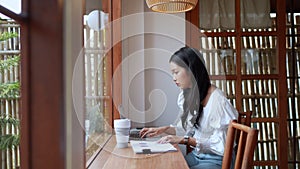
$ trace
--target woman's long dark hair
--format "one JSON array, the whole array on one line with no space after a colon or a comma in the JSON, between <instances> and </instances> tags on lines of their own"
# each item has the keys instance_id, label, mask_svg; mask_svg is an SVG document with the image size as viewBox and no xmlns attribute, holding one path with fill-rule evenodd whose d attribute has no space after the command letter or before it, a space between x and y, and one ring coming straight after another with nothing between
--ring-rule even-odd
<instances>
[{"instance_id":1,"label":"woman's long dark hair","mask_svg":"<svg viewBox=\"0 0 300 169\"><path fill-rule=\"evenodd\" d=\"M210 79L204 63L202 54L195 49L188 47L183 47L174 53L171 57L169 61L174 63L181 67L186 68L187 72L192 73L191 80L192 78L192 88L186 89L183 90L184 101L183 108L183 114L181 118L183 128L186 129L187 122L186 121L188 115L190 112L193 116L191 121L194 126L198 128L198 123L202 114L203 110L203 106L201 104L208 92L208 90L211 85ZM195 111L198 113L194 114L194 112Z\"/></svg>"}]
</instances>

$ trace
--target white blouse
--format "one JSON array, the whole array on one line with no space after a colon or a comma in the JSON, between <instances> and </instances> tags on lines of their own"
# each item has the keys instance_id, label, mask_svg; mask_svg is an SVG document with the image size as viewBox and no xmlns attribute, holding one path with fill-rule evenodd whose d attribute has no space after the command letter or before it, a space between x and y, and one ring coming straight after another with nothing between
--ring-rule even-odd
<instances>
[{"instance_id":1,"label":"white blouse","mask_svg":"<svg viewBox=\"0 0 300 169\"><path fill-rule=\"evenodd\" d=\"M181 122L181 116L183 112L183 103L184 101L183 92L180 93L178 97L178 105L181 111L174 125L176 131L176 135L182 136L186 134L191 130L195 130L194 138L195 138L197 143L196 150L200 153L210 153L219 155L223 156L226 138L227 130L229 124L232 119L237 119L238 115L237 111L223 93L220 89L216 88L212 93L206 105L203 109L203 113L200 119L199 125L198 129L194 128L190 121L193 116L189 113L187 120L187 126L185 131L183 128Z\"/></svg>"}]
</instances>

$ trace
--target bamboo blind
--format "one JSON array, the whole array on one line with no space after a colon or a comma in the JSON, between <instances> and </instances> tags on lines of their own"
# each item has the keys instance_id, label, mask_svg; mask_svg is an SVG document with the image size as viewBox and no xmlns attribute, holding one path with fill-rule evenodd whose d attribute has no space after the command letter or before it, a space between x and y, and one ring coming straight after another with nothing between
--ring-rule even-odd
<instances>
[{"instance_id":1,"label":"bamboo blind","mask_svg":"<svg viewBox=\"0 0 300 169\"><path fill-rule=\"evenodd\" d=\"M17 168L20 166L20 156L19 147L13 147L12 149L2 150L0 152L0 165L2 169L6 169ZM15 38L11 38L5 41L0 42L0 60L5 60L20 54L20 38L19 37ZM19 119L19 108L20 104L19 102L19 98L15 99L10 99L0 98L0 109L1 115L14 118ZM0 73L0 84L16 82L20 82L20 65L16 66L12 66L4 71ZM20 34L20 26L13 21L0 21L0 33L9 32L14 32ZM4 128L1 127L1 135L12 134L19 134L19 129L11 125L7 124Z\"/></svg>"}]
</instances>

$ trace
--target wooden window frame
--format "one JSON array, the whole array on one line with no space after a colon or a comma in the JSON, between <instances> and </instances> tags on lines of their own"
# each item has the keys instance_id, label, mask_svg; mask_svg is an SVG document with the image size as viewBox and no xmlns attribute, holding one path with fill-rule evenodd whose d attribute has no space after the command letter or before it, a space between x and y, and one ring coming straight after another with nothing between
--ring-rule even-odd
<instances>
[{"instance_id":1,"label":"wooden window frame","mask_svg":"<svg viewBox=\"0 0 300 169\"><path fill-rule=\"evenodd\" d=\"M22 46L21 53L21 132L21 167L24 169L47 168L54 168L61 169L65 168L67 163L66 140L67 135L66 130L65 93L64 74L65 76L64 63L64 23L64 13L63 3L59 1L22 0L22 14L17 14L0 5L0 12L15 20L21 24L21 42ZM121 42L117 42L113 47L110 54L112 67L111 67L112 74L121 62ZM121 13L121 1L119 0L115 3L114 1L112 8L113 13L112 20L120 19ZM115 40L120 40L121 34L120 24L113 27L114 36L112 36L112 43ZM119 114L117 110L111 102L113 113L110 120L111 126L114 118L119 118ZM114 94L121 94L121 84L113 86ZM83 154L78 156L85 156L80 145L77 150ZM84 133L79 131L79 137L84 137ZM84 168L85 164L80 164L79 168Z\"/></svg>"},{"instance_id":2,"label":"wooden window frame","mask_svg":"<svg viewBox=\"0 0 300 169\"><path fill-rule=\"evenodd\" d=\"M109 93L109 97L107 100L108 110L106 111L110 112L110 116L107 118L109 126L113 126L114 119L120 119L120 114L118 109L118 105L122 104L122 83L120 83L122 80L122 76L120 71L121 69L122 56L122 52L121 19L120 20L121 14L121 4L122 6L121 0L102 0L102 6L104 11L109 14L109 18L110 28L108 37L108 46L112 46L111 47L108 52L106 57L107 65L106 70L108 75L105 80L108 85L106 86ZM89 160L88 158L87 165L86 163L87 168L92 168L100 162L94 159L98 159L103 147L100 147Z\"/></svg>"},{"instance_id":3,"label":"wooden window frame","mask_svg":"<svg viewBox=\"0 0 300 169\"><path fill-rule=\"evenodd\" d=\"M22 169L49 168L54 168L61 169L65 168L65 130L64 121L65 117L63 111L64 96L63 95L64 88L63 83L63 42L62 11L59 2L42 1L32 0L22 0L22 14L17 14L0 5L0 12L21 24L21 105L21 139L20 143L21 165ZM52 68L55 64L55 69Z\"/></svg>"},{"instance_id":4,"label":"wooden window frame","mask_svg":"<svg viewBox=\"0 0 300 169\"><path fill-rule=\"evenodd\" d=\"M20 147L21 155L21 167L24 169L37 169L41 168L48 169L61 169L66 168L68 162L66 149L67 145L66 120L66 87L64 82L65 74L64 63L65 65L64 42L64 1L50 1L28 0L22 0L22 14L17 14L0 5L0 12L21 24L21 110L21 143ZM117 42L113 47L110 53L112 67L110 72L113 73L121 62L122 58L121 53L121 42ZM121 0L113 2L112 11L115 11L112 16L112 20L119 19L121 15ZM71 150L76 153L81 152L83 153L78 155L80 159L84 159L84 139L78 139L83 145ZM112 126L113 119L119 118L119 114L116 108L111 101L110 105L113 111L109 122ZM121 32L120 25L115 25L113 29L115 35L110 38L120 40ZM121 84L113 85L114 94L121 94ZM79 166L72 166L76 168L85 168L85 161L78 161ZM78 132L79 138L84 138L84 132Z\"/></svg>"}]
</instances>

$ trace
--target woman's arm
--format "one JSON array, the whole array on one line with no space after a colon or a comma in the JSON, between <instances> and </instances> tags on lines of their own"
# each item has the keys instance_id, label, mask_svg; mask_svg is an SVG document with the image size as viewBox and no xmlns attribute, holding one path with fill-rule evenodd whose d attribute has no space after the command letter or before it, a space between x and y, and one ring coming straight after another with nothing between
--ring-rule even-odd
<instances>
[{"instance_id":1,"label":"woman's arm","mask_svg":"<svg viewBox=\"0 0 300 169\"><path fill-rule=\"evenodd\" d=\"M175 135L176 133L175 128L170 126L162 126L164 127L152 128L144 128L140 131L140 135L142 139L143 138L147 136L148 137L153 137L164 133L170 135Z\"/></svg>"},{"instance_id":2,"label":"woman's arm","mask_svg":"<svg viewBox=\"0 0 300 169\"><path fill-rule=\"evenodd\" d=\"M189 138L187 142L186 144L185 142L185 144L189 146L196 147L197 143L196 144L196 139L193 137L189 137ZM180 144L184 144L184 141L183 139L180 143Z\"/></svg>"},{"instance_id":3,"label":"woman's arm","mask_svg":"<svg viewBox=\"0 0 300 169\"><path fill-rule=\"evenodd\" d=\"M189 137L186 143L185 140L183 136L169 135L166 136L162 137L159 141L158 139L158 143L165 143L180 144L185 144L189 146L196 147L197 143L196 144L196 139L192 137Z\"/></svg>"}]
</instances>

